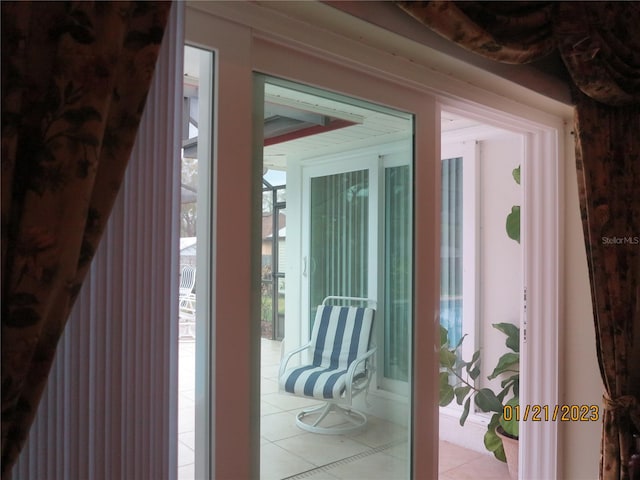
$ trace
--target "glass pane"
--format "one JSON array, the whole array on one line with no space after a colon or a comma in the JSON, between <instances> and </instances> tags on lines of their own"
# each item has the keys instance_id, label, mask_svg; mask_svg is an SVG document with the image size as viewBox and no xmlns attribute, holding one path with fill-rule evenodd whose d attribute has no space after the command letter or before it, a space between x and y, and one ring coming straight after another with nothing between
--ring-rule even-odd
<instances>
[{"instance_id":1,"label":"glass pane","mask_svg":"<svg viewBox=\"0 0 640 480\"><path fill-rule=\"evenodd\" d=\"M212 264L207 249L201 247L210 241L211 226L207 200L211 193L211 148L216 130L212 126L212 100L215 62L212 52L189 46L184 46L181 176L180 243L180 279L178 305L179 338L178 347L179 356L178 373L178 401L177 478L185 479L200 478L208 468L209 431L206 427L211 403L205 386L208 375L208 366L200 360L211 347L208 341L210 324L206 313L209 309L210 298L205 294L209 289L206 273Z\"/></svg>"},{"instance_id":2,"label":"glass pane","mask_svg":"<svg viewBox=\"0 0 640 480\"><path fill-rule=\"evenodd\" d=\"M277 278L277 307L276 314L277 316L275 326L276 329L275 334L275 340L280 340L284 339L285 329L285 280L284 276L280 276L282 277Z\"/></svg>"},{"instance_id":3,"label":"glass pane","mask_svg":"<svg viewBox=\"0 0 640 480\"><path fill-rule=\"evenodd\" d=\"M411 435L410 363L412 320L412 274L411 193L413 126L412 116L333 93L267 77L264 90L263 170L266 187L275 187L275 197L269 200L282 227L276 229L278 246L272 250L273 280L275 337L261 339L261 479L302 478L372 478L371 465L383 466L378 474L390 479L409 478ZM313 333L329 327L325 316L315 323L317 307L326 296L367 297L377 303L364 328L355 317L365 310L352 309L352 328L348 328L344 309L335 310L330 334ZM355 395L349 396L340 386L334 392L330 386L348 370L339 364L361 348L370 355L358 365ZM315 338L314 351L338 361L338 367L320 365L320 371L309 372L306 353L292 353ZM295 384L300 377L289 369L305 369L302 389L290 392L287 377ZM281 171L286 182L281 189L274 172ZM388 388L387 381L404 384L404 388ZM326 417L319 413L326 407Z\"/></svg>"},{"instance_id":4,"label":"glass pane","mask_svg":"<svg viewBox=\"0 0 640 480\"><path fill-rule=\"evenodd\" d=\"M411 211L411 168L407 165L385 169L385 232L384 306L385 334L384 377L407 382L409 371L409 332L411 317L412 264L411 260L412 246Z\"/></svg>"},{"instance_id":5,"label":"glass pane","mask_svg":"<svg viewBox=\"0 0 640 480\"><path fill-rule=\"evenodd\" d=\"M462 175L462 157L442 160L442 225L441 256L441 279L440 322L442 326L448 330L450 345L456 345L462 335L462 261L463 257L462 246L462 196L463 192Z\"/></svg>"},{"instance_id":6,"label":"glass pane","mask_svg":"<svg viewBox=\"0 0 640 480\"><path fill-rule=\"evenodd\" d=\"M282 340L285 335L285 286L286 254L286 210L284 200L285 188L276 189L276 197L277 203L276 212L278 212L276 219L277 222L276 229L278 233L275 237L275 246L274 250L277 254L274 260L274 276L273 280L274 284L274 307L273 311L274 319L274 333L273 338L276 340Z\"/></svg>"},{"instance_id":7,"label":"glass pane","mask_svg":"<svg viewBox=\"0 0 640 480\"><path fill-rule=\"evenodd\" d=\"M262 281L261 286L261 307L260 311L261 317L261 333L263 338L273 338L273 284L270 279L267 281Z\"/></svg>"},{"instance_id":8,"label":"glass pane","mask_svg":"<svg viewBox=\"0 0 640 480\"><path fill-rule=\"evenodd\" d=\"M277 259L277 273L284 275L286 268L286 208L279 208L278 223L278 246L277 250L278 254Z\"/></svg>"},{"instance_id":9,"label":"glass pane","mask_svg":"<svg viewBox=\"0 0 640 480\"><path fill-rule=\"evenodd\" d=\"M311 178L311 205L310 218L311 222L310 277L310 321L313 326L316 308L326 296L367 297L368 247L369 176L365 170Z\"/></svg>"},{"instance_id":10,"label":"glass pane","mask_svg":"<svg viewBox=\"0 0 640 480\"><path fill-rule=\"evenodd\" d=\"M274 193L272 188L268 188L262 191L262 231L261 254L261 302L260 311L261 331L262 337L272 339L274 332L274 320L273 316L274 306L273 288L274 274L274 257L277 255L275 249L277 245L275 232L277 231L277 226L276 209L274 203Z\"/></svg>"}]
</instances>

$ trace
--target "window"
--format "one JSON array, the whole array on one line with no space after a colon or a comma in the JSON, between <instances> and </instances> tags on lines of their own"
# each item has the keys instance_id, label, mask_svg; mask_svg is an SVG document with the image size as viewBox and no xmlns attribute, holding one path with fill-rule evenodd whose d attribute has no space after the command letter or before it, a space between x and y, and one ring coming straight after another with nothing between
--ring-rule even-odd
<instances>
[{"instance_id":1,"label":"window","mask_svg":"<svg viewBox=\"0 0 640 480\"><path fill-rule=\"evenodd\" d=\"M463 334L463 243L464 228L463 223L463 157L458 157L442 159L442 207L441 246L440 323L448 332L448 337L451 345L457 345Z\"/></svg>"}]
</instances>

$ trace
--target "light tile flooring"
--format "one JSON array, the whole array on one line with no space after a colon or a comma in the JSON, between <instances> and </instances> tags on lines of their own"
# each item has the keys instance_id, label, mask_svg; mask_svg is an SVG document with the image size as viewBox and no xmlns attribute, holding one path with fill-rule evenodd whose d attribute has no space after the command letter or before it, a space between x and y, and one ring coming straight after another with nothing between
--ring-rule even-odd
<instances>
[{"instance_id":1,"label":"light tile flooring","mask_svg":"<svg viewBox=\"0 0 640 480\"><path fill-rule=\"evenodd\" d=\"M302 431L295 424L295 413L301 408L310 404L307 400L279 394L276 381L280 358L280 343L262 339L261 452L261 480L271 480L305 478L318 480L333 479L376 479L391 480L407 478L407 446L405 429L387 421L369 416L369 424L365 431L357 434L334 436L317 435ZM194 480L194 364L195 342L181 341L179 355L178 479ZM439 447L439 479L444 480L484 479L509 480L507 466L488 455L468 450L441 440Z\"/></svg>"}]
</instances>

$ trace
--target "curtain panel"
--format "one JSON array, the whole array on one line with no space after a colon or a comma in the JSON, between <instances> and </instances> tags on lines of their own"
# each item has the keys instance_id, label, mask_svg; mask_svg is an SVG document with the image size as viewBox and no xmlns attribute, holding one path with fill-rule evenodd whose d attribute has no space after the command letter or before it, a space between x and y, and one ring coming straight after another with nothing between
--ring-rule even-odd
<instances>
[{"instance_id":1,"label":"curtain panel","mask_svg":"<svg viewBox=\"0 0 640 480\"><path fill-rule=\"evenodd\" d=\"M154 69L171 2L119 2L2 2L2 324L2 478L7 478L28 434L55 354L57 344L99 241L120 186L133 144Z\"/></svg>"},{"instance_id":2,"label":"curtain panel","mask_svg":"<svg viewBox=\"0 0 640 480\"><path fill-rule=\"evenodd\" d=\"M610 479L629 478L627 468L632 447L632 431L640 432L639 386L634 384L631 370L639 368L633 354L634 337L640 334L640 204L640 105L612 108L592 100L580 92L576 92L575 132L576 136L576 156L580 205L586 244L592 295L598 360L605 388L601 466L601 478Z\"/></svg>"},{"instance_id":3,"label":"curtain panel","mask_svg":"<svg viewBox=\"0 0 640 480\"><path fill-rule=\"evenodd\" d=\"M418 2L399 1L398 6L422 23L446 38L495 61L519 64L541 59L555 51L559 53L575 85L575 136L579 194L593 302L597 353L605 391L601 455L600 479L629 479L628 463L633 429L640 431L640 394L633 368L640 331L640 134L640 36L636 31L640 16L640 5L636 2Z\"/></svg>"}]
</instances>

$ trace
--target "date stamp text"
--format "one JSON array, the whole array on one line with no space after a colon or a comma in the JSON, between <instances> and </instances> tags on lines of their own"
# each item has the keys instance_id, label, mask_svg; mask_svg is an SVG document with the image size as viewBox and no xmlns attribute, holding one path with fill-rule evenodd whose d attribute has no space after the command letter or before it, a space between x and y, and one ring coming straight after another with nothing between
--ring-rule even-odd
<instances>
[{"instance_id":1,"label":"date stamp text","mask_svg":"<svg viewBox=\"0 0 640 480\"><path fill-rule=\"evenodd\" d=\"M558 405L535 404L531 405L505 405L503 408L503 416L506 421L519 420L538 422L558 421L563 422L582 422L597 421L600 419L599 412L599 406L595 405Z\"/></svg>"}]
</instances>

